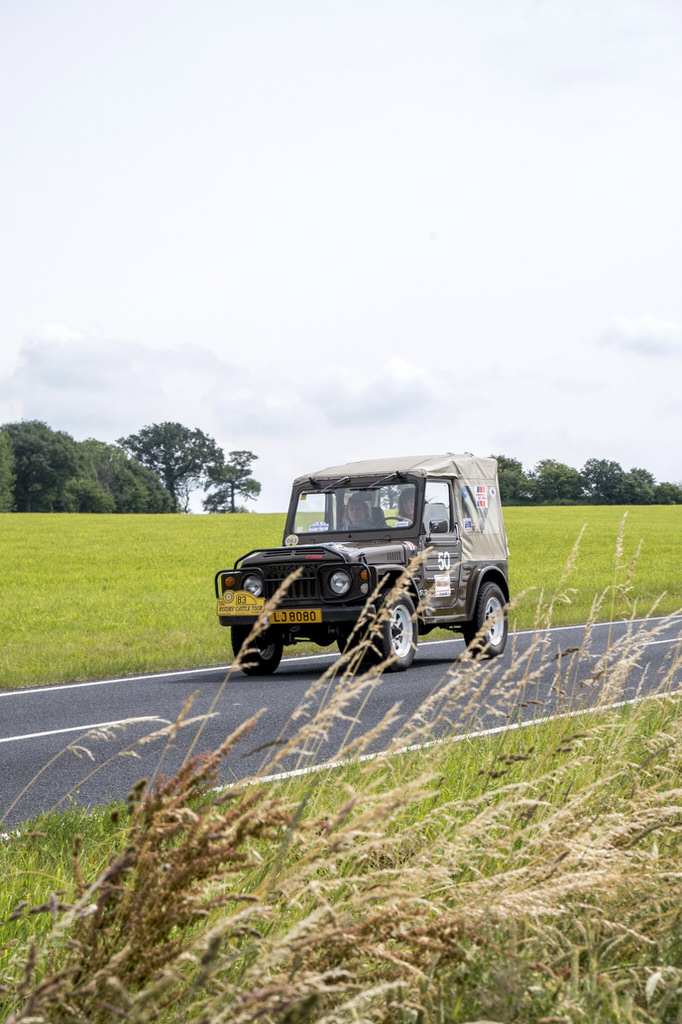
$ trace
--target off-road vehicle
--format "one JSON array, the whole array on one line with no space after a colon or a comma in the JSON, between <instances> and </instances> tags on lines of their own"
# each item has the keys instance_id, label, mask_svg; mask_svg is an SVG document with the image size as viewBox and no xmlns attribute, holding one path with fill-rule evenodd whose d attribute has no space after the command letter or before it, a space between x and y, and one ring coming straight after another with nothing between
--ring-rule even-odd
<instances>
[{"instance_id":1,"label":"off-road vehicle","mask_svg":"<svg viewBox=\"0 0 682 1024\"><path fill-rule=\"evenodd\" d=\"M240 557L232 569L218 571L215 578L219 624L230 627L236 656L267 603L295 570L299 571L269 615L252 651L245 658L244 671L251 675L275 672L285 646L307 640L324 647L336 642L342 650L363 632L365 622L377 624L373 644L377 659L387 659L390 670L407 669L414 657L418 638L437 627L462 632L467 646L477 645L487 658L502 653L508 636L505 606L509 599L506 541L495 459L451 454L356 462L313 472L294 480L282 548L254 550ZM395 582L408 569L405 585L392 593Z\"/></svg>"}]
</instances>

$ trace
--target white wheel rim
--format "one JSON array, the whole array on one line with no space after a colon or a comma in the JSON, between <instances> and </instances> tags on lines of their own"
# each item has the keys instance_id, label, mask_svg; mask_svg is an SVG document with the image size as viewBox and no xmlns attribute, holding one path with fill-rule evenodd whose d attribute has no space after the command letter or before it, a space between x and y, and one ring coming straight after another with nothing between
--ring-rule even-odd
<instances>
[{"instance_id":1,"label":"white wheel rim","mask_svg":"<svg viewBox=\"0 0 682 1024\"><path fill-rule=\"evenodd\" d=\"M485 619L488 626L486 637L487 641L491 647L496 647L500 645L504 637L505 630L504 611L503 606L497 597L491 596L486 603L485 610Z\"/></svg>"},{"instance_id":2,"label":"white wheel rim","mask_svg":"<svg viewBox=\"0 0 682 1024\"><path fill-rule=\"evenodd\" d=\"M402 660L410 651L412 640L412 626L411 617L408 609L403 605L398 605L391 613L390 628L392 653Z\"/></svg>"}]
</instances>

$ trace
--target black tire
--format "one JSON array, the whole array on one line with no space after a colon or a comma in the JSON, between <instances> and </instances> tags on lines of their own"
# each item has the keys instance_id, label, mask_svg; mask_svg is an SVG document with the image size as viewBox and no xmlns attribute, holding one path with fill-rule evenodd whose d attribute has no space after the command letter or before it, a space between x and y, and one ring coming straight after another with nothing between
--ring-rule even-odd
<instances>
[{"instance_id":1,"label":"black tire","mask_svg":"<svg viewBox=\"0 0 682 1024\"><path fill-rule=\"evenodd\" d=\"M378 612L378 629L372 631L372 660L376 663L387 662L387 671L405 671L413 663L418 640L418 627L416 619L415 607L409 596L404 594L394 599L390 599Z\"/></svg>"},{"instance_id":2,"label":"black tire","mask_svg":"<svg viewBox=\"0 0 682 1024\"><path fill-rule=\"evenodd\" d=\"M243 653L244 663L239 667L247 675L268 675L274 673L279 665L283 654L283 642L281 638L266 631L251 641L248 650ZM249 626L231 626L231 633L232 645L235 657L241 652L251 629Z\"/></svg>"},{"instance_id":3,"label":"black tire","mask_svg":"<svg viewBox=\"0 0 682 1024\"><path fill-rule=\"evenodd\" d=\"M492 658L502 653L505 649L508 632L508 621L505 598L498 584L489 582L483 584L478 595L473 619L462 627L462 632L467 646L472 652L486 658ZM483 629L490 622L489 628Z\"/></svg>"}]
</instances>

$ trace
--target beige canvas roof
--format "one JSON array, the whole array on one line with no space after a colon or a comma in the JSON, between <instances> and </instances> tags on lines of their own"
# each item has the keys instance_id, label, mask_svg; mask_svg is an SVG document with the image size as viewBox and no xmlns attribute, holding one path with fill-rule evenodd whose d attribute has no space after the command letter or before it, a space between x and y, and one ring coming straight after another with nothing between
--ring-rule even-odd
<instances>
[{"instance_id":1,"label":"beige canvas roof","mask_svg":"<svg viewBox=\"0 0 682 1024\"><path fill-rule=\"evenodd\" d=\"M367 460L321 469L299 477L294 482L294 486L308 484L311 478L318 480L331 480L346 477L371 477L376 478L396 472L401 472L420 477L460 477L466 480L474 478L483 481L496 481L497 461L493 458L478 458L468 454L448 454L421 456L401 456L390 459Z\"/></svg>"},{"instance_id":2,"label":"beige canvas roof","mask_svg":"<svg viewBox=\"0 0 682 1024\"><path fill-rule=\"evenodd\" d=\"M320 483L348 478L374 482L398 472L418 477L459 479L463 486L455 488L455 497L462 525L462 555L465 560L506 560L508 552L497 480L497 460L491 457L475 457L469 454L447 454L420 456L402 456L390 459L368 460L330 467L298 477L294 482L294 488L308 488L313 480ZM487 492L485 512L478 512L475 507L465 507L464 492L471 492L469 485L482 485Z\"/></svg>"}]
</instances>

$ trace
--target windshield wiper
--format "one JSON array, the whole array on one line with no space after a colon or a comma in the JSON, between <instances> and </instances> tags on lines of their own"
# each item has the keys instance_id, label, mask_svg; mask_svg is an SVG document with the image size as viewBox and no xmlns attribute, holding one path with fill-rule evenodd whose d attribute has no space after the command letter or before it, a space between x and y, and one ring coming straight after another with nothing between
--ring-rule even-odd
<instances>
[{"instance_id":1,"label":"windshield wiper","mask_svg":"<svg viewBox=\"0 0 682 1024\"><path fill-rule=\"evenodd\" d=\"M318 493L326 493L332 491L337 487L342 486L350 482L350 477L346 476L340 480L331 482L326 486L322 488L322 482L311 476L308 477L309 481L318 491Z\"/></svg>"},{"instance_id":2,"label":"windshield wiper","mask_svg":"<svg viewBox=\"0 0 682 1024\"><path fill-rule=\"evenodd\" d=\"M329 492L350 482L351 477L347 476L340 480L336 481L321 489L320 493L325 493Z\"/></svg>"},{"instance_id":3,"label":"windshield wiper","mask_svg":"<svg viewBox=\"0 0 682 1024\"><path fill-rule=\"evenodd\" d=\"M397 480L401 482L407 479L406 474L401 471L394 471L394 472L377 480L369 485L367 489L371 489L390 482L394 480Z\"/></svg>"}]
</instances>

